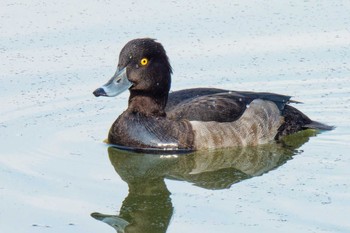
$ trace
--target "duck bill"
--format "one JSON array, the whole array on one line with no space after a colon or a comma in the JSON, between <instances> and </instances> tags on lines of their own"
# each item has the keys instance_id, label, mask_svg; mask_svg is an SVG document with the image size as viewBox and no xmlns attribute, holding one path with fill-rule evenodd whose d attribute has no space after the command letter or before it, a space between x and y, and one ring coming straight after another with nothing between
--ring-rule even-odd
<instances>
[{"instance_id":1,"label":"duck bill","mask_svg":"<svg viewBox=\"0 0 350 233\"><path fill-rule=\"evenodd\" d=\"M132 83L128 80L126 70L126 68L124 68L120 70L118 69L115 74L106 84L101 87L96 89L93 93L96 97L103 96L112 97L116 96L129 89L132 85Z\"/></svg>"}]
</instances>

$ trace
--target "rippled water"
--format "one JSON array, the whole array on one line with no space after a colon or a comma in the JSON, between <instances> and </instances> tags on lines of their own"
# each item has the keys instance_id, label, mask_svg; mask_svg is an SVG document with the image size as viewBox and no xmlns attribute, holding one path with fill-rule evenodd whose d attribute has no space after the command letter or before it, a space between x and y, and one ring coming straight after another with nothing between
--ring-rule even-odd
<instances>
[{"instance_id":1,"label":"rippled water","mask_svg":"<svg viewBox=\"0 0 350 233\"><path fill-rule=\"evenodd\" d=\"M150 2L74 1L4 1L0 3L0 181L0 232L116 232L109 224L129 232L350 232L348 217L350 206L350 160L349 156L350 120L350 33L349 3L338 1L271 1L264 3L257 1L223 1L208 3L197 1ZM127 93L112 99L94 97L91 92L114 73L119 51L128 40L145 36L156 38L165 46L174 69L172 89L206 86L238 90L266 91L292 95L297 100L305 103L296 106L315 120L337 126L335 130L310 137L304 134L288 140L284 146L280 144L226 151L206 152L175 156L133 154L110 148L103 143L112 122L127 106Z\"/></svg>"}]
</instances>

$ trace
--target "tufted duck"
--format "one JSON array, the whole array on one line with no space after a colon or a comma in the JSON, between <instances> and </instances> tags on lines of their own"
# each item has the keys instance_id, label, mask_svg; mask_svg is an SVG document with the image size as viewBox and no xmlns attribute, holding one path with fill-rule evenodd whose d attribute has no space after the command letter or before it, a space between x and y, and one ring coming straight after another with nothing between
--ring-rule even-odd
<instances>
[{"instance_id":1,"label":"tufted duck","mask_svg":"<svg viewBox=\"0 0 350 233\"><path fill-rule=\"evenodd\" d=\"M145 150L166 150L187 151L264 144L290 134L306 129L330 130L332 127L312 120L301 112L288 104L295 101L290 100L290 96L268 93L231 91L211 88L198 88L182 90L169 93L171 82L172 69L165 51L162 45L153 39L145 38L132 40L126 44L120 52L117 72L107 83L93 92L94 96L115 96L126 90L130 92L128 107L116 120L109 131L108 142L124 149Z\"/></svg>"}]
</instances>

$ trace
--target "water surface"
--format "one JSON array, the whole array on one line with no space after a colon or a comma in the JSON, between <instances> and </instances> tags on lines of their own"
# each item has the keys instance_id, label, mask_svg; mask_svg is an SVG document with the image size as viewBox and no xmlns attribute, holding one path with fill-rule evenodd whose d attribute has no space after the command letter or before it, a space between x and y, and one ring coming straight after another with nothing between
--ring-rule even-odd
<instances>
[{"instance_id":1,"label":"water surface","mask_svg":"<svg viewBox=\"0 0 350 233\"><path fill-rule=\"evenodd\" d=\"M350 31L349 3L338 1L272 1L265 3L258 1L224 1L208 3L197 1L150 2L78 1L5 1L0 2L0 180L0 232L117 232L109 224L115 224L131 232L177 232L350 232L348 217L350 206L350 159L348 155L350 132ZM128 40L146 36L156 38L164 45L174 69L172 90L205 86L237 90L266 91L292 95L294 99L305 103L295 106L313 119L336 126L335 130L315 135L299 135L299 140L293 139L287 145L277 144L231 151L202 152L178 156L167 156L144 154L132 154L110 148L103 142L113 121L127 106L127 93L115 98L95 98L91 92L106 81L115 71L119 50Z\"/></svg>"}]
</instances>

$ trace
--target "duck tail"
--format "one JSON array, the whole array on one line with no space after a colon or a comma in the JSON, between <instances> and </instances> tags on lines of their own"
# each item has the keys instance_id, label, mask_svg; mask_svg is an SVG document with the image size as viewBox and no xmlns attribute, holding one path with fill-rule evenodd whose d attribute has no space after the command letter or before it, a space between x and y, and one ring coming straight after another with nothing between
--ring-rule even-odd
<instances>
[{"instance_id":1,"label":"duck tail","mask_svg":"<svg viewBox=\"0 0 350 233\"><path fill-rule=\"evenodd\" d=\"M306 128L320 130L331 130L335 129L335 126L326 125L326 124L319 122L315 121L311 121L311 123L307 124L302 127Z\"/></svg>"}]
</instances>

